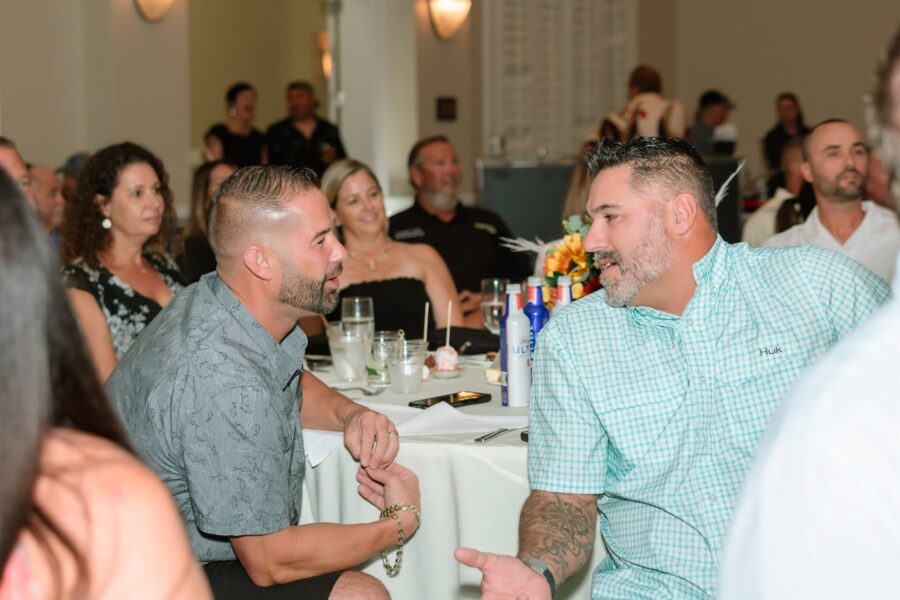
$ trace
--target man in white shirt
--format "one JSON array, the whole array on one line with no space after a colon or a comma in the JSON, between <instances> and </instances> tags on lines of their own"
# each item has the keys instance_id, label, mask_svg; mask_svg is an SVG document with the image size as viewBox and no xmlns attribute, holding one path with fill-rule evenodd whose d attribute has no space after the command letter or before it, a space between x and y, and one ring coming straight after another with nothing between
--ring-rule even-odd
<instances>
[{"instance_id":1,"label":"man in white shirt","mask_svg":"<svg viewBox=\"0 0 900 600\"><path fill-rule=\"evenodd\" d=\"M856 598L900 598L900 407L900 375L896 361L900 351L900 278L896 279L893 299L855 332L843 340L803 376L775 414L758 449L733 520L720 571L719 598L726 600L771 600L785 598L814 598L821 600ZM874 139L894 180L892 190L896 207L900 204L900 33L898 29L879 68L868 112Z\"/></svg>"},{"instance_id":2,"label":"man in white shirt","mask_svg":"<svg viewBox=\"0 0 900 600\"><path fill-rule=\"evenodd\" d=\"M814 245L841 253L859 262L890 283L893 278L895 265L900 245L900 227L893 212L863 198L868 171L869 151L859 132L848 122L836 118L817 124L803 141L804 162L801 168L804 179L812 184L816 198L816 207L805 222L770 238L762 246L777 247L800 245Z\"/></svg>"}]
</instances>

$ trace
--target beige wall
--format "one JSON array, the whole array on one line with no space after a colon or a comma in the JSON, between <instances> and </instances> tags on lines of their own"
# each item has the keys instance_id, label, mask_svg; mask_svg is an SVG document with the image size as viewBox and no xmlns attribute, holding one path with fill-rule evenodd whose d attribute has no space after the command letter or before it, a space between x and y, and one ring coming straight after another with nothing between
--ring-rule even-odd
<instances>
[{"instance_id":1,"label":"beige wall","mask_svg":"<svg viewBox=\"0 0 900 600\"><path fill-rule=\"evenodd\" d=\"M763 165L759 141L774 123L774 98L779 92L788 90L798 93L808 124L832 117L844 117L858 126L863 126L862 96L868 90L870 74L882 46L900 22L900 3L896 0L869 0L849 5L835 0L757 0L750 2L739 0L677 0L676 5L675 92L693 114L698 96L709 87L719 88L739 105L731 117L739 129L739 149L747 156L750 172L760 174Z\"/></svg>"},{"instance_id":2,"label":"beige wall","mask_svg":"<svg viewBox=\"0 0 900 600\"><path fill-rule=\"evenodd\" d=\"M416 35L419 118L419 137L441 134L446 135L453 144L459 156L463 170L462 193L466 199L474 199L475 179L474 161L481 155L481 77L480 10L475 2L465 23L457 34L449 41L438 40L430 24L426 0L415 0ZM441 122L436 119L435 101L438 96L451 96L457 98L457 120L453 122Z\"/></svg>"},{"instance_id":3,"label":"beige wall","mask_svg":"<svg viewBox=\"0 0 900 600\"><path fill-rule=\"evenodd\" d=\"M407 0L356 0L352 3L345 2L339 19L340 41L339 53L341 70L338 77L345 100L341 112L342 135L349 154L369 165L378 176L385 192L389 213L405 206L404 199L411 196L405 164L408 151L418 137L418 118L415 21L412 3Z\"/></svg>"},{"instance_id":4,"label":"beige wall","mask_svg":"<svg viewBox=\"0 0 900 600\"><path fill-rule=\"evenodd\" d=\"M639 0L638 13L638 63L650 65L657 69L663 79L663 95L671 95L675 93L676 41L676 29L675 25L676 11L676 0Z\"/></svg>"},{"instance_id":5,"label":"beige wall","mask_svg":"<svg viewBox=\"0 0 900 600\"><path fill-rule=\"evenodd\" d=\"M187 0L176 0L170 13L160 22L151 24L140 19L131 2L123 0L46 0L39 2L4 0L0 12L0 131L17 141L26 160L58 167L72 151L93 151L114 142L129 140L144 144L164 160L178 204L187 204L188 192L189 89L187 55Z\"/></svg>"},{"instance_id":6,"label":"beige wall","mask_svg":"<svg viewBox=\"0 0 900 600\"><path fill-rule=\"evenodd\" d=\"M191 131L191 144L196 149L202 145L202 136L209 127L225 118L225 92L234 82L247 81L254 85L258 93L256 127L264 132L269 125L286 116L285 89L288 82L297 79L309 80L313 84L323 105L320 114L324 114L326 90L317 61L315 33L326 28L320 0L267 0L259 2L248 0L189 0L190 27ZM195 161L199 157L195 150Z\"/></svg>"}]
</instances>

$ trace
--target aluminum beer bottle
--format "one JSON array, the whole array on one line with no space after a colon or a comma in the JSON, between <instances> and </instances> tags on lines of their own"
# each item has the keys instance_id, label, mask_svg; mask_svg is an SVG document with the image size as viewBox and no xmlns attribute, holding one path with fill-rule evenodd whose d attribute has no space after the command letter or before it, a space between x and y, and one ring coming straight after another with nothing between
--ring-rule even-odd
<instances>
[{"instance_id":1,"label":"aluminum beer bottle","mask_svg":"<svg viewBox=\"0 0 900 600\"><path fill-rule=\"evenodd\" d=\"M556 300L553 308L551 312L551 317L555 315L567 305L571 304L572 300L571 278L567 276L559 276L557 279L557 283Z\"/></svg>"},{"instance_id":2,"label":"aluminum beer bottle","mask_svg":"<svg viewBox=\"0 0 900 600\"><path fill-rule=\"evenodd\" d=\"M505 342L504 346L506 354L505 366L506 372L502 376L502 402L504 406L515 407L523 407L528 405L531 385L531 368L530 349L531 329L529 319L523 312L519 285L515 286L514 290L510 291L512 285L507 288L507 298L506 311L504 317L506 321L504 333Z\"/></svg>"},{"instance_id":3,"label":"aluminum beer bottle","mask_svg":"<svg viewBox=\"0 0 900 600\"><path fill-rule=\"evenodd\" d=\"M549 319L549 312L543 302L542 282L539 277L528 277L528 301L523 311L530 321L530 357L533 361L535 347L538 333L543 327Z\"/></svg>"}]
</instances>

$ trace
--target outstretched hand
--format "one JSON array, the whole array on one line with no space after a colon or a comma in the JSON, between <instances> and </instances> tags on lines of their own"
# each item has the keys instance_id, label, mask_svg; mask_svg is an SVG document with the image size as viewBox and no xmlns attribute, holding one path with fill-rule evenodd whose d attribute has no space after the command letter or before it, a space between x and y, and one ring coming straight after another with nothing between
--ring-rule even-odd
<instances>
[{"instance_id":1,"label":"outstretched hand","mask_svg":"<svg viewBox=\"0 0 900 600\"><path fill-rule=\"evenodd\" d=\"M550 600L551 596L550 586L543 577L516 557L483 552L470 548L461 547L455 551L454 556L461 564L478 569L482 572L482 580L481 584L482 600Z\"/></svg>"}]
</instances>

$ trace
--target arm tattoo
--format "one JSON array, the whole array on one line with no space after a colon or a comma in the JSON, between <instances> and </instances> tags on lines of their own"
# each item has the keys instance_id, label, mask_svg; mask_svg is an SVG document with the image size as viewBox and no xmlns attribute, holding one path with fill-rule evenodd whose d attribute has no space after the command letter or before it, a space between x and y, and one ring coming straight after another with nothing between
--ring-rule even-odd
<instances>
[{"instance_id":1,"label":"arm tattoo","mask_svg":"<svg viewBox=\"0 0 900 600\"><path fill-rule=\"evenodd\" d=\"M534 491L527 499L520 514L519 535L520 543L519 556L532 556L544 560L553 572L558 585L581 568L587 561L593 547L597 514L596 496L586 495L560 494Z\"/></svg>"}]
</instances>

